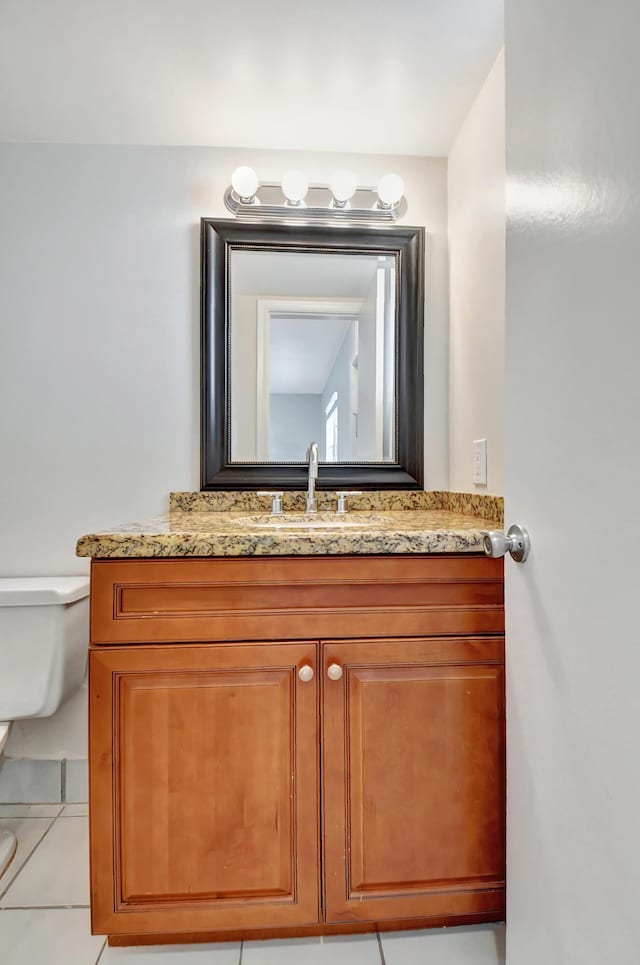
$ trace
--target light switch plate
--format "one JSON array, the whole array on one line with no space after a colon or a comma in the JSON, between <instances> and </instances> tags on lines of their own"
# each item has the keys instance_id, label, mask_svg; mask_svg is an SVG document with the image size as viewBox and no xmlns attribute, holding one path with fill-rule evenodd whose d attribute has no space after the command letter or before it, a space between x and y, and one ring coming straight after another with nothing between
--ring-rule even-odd
<instances>
[{"instance_id":1,"label":"light switch plate","mask_svg":"<svg viewBox=\"0 0 640 965\"><path fill-rule=\"evenodd\" d=\"M473 440L473 481L475 485L487 485L487 439Z\"/></svg>"}]
</instances>

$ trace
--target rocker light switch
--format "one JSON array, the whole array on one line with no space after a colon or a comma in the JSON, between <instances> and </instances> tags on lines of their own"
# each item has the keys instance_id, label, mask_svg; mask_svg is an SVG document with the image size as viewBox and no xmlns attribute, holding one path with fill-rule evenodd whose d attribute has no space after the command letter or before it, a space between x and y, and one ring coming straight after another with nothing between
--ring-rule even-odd
<instances>
[{"instance_id":1,"label":"rocker light switch","mask_svg":"<svg viewBox=\"0 0 640 965\"><path fill-rule=\"evenodd\" d=\"M473 440L473 483L476 485L487 485L487 439Z\"/></svg>"}]
</instances>

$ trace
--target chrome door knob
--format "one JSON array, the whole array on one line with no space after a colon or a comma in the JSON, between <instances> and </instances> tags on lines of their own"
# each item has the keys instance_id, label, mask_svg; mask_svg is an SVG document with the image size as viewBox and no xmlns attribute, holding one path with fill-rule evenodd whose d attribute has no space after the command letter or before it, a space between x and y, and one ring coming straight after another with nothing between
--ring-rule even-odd
<instances>
[{"instance_id":1,"label":"chrome door knob","mask_svg":"<svg viewBox=\"0 0 640 965\"><path fill-rule=\"evenodd\" d=\"M314 670L312 666L308 665L304 665L299 668L298 673L299 679L303 682L307 682L311 681L314 677Z\"/></svg>"},{"instance_id":2,"label":"chrome door knob","mask_svg":"<svg viewBox=\"0 0 640 965\"><path fill-rule=\"evenodd\" d=\"M343 675L343 669L339 664L333 663L328 667L327 671L327 675L331 680L336 681L341 679Z\"/></svg>"},{"instance_id":3,"label":"chrome door knob","mask_svg":"<svg viewBox=\"0 0 640 965\"><path fill-rule=\"evenodd\" d=\"M505 556L508 551L516 563L522 563L528 558L530 551L530 538L526 529L517 525L512 525L506 535L499 531L487 531L483 533L483 547L486 555L493 558L499 558Z\"/></svg>"}]
</instances>

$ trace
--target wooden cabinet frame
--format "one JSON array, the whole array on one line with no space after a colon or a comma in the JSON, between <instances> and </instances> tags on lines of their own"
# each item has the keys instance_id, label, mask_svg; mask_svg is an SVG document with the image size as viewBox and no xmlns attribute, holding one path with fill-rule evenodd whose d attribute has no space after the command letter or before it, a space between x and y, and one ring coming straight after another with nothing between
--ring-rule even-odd
<instances>
[{"instance_id":1,"label":"wooden cabinet frame","mask_svg":"<svg viewBox=\"0 0 640 965\"><path fill-rule=\"evenodd\" d=\"M504 916L504 663L502 562L469 555L434 557L124 561L93 562L90 673L90 789L92 925L95 933L108 933L113 944L315 934L498 920ZM241 823L254 847L251 828L266 835L262 866L259 849L245 855L209 841L208 818L198 803L201 792L211 796L225 759L216 749L198 781L191 776L201 756L198 720L215 721L236 705L244 710L231 718L231 740L264 746L264 769L252 764L257 790L237 767L229 779L229 799L211 827L233 820L233 795L251 811ZM404 821L415 838L415 853L394 833L393 816L413 794L417 805ZM178 765L172 772L163 759L165 734ZM213 846L222 857L223 870L213 868L207 855ZM314 669L314 679L302 683L297 672L305 663ZM332 662L342 667L342 679L330 681L326 671ZM195 831L182 827L180 807L190 814ZM163 840L178 851L165 862ZM291 821L280 818L291 795ZM433 814L422 803L430 794L436 805ZM273 743L261 744L267 731L274 734ZM277 813L270 832L268 808Z\"/></svg>"}]
</instances>

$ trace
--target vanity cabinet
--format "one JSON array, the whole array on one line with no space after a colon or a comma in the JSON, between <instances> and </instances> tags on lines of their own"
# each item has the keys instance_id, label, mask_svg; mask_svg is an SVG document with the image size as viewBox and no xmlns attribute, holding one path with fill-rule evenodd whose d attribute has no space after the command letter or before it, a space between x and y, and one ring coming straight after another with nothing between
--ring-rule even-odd
<instances>
[{"instance_id":1,"label":"vanity cabinet","mask_svg":"<svg viewBox=\"0 0 640 965\"><path fill-rule=\"evenodd\" d=\"M90 672L90 784L92 915L94 933L107 933L114 943L283 934L306 934L500 919L504 913L504 706L502 562L469 554L456 556L93 561Z\"/></svg>"}]
</instances>

